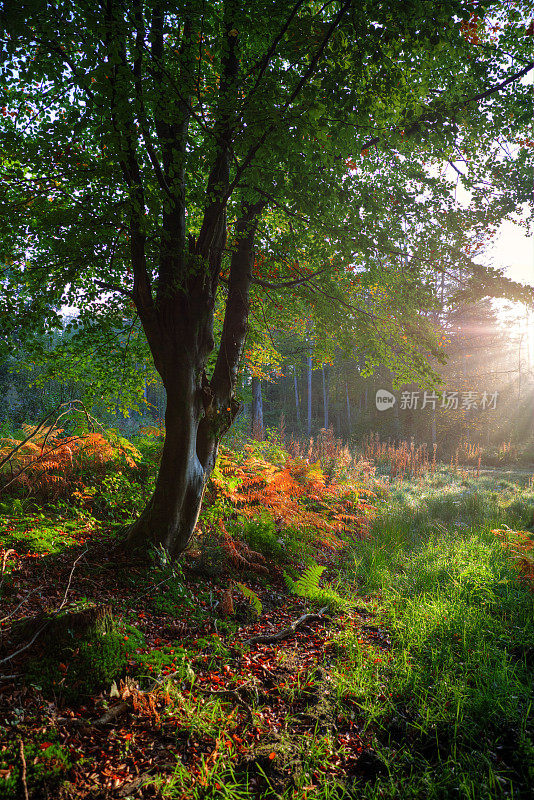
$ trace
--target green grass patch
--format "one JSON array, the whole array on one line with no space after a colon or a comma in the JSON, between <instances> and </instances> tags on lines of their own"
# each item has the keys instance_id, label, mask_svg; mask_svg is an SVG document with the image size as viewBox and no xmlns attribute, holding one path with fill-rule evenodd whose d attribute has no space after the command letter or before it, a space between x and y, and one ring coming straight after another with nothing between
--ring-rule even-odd
<instances>
[{"instance_id":1,"label":"green grass patch","mask_svg":"<svg viewBox=\"0 0 534 800\"><path fill-rule=\"evenodd\" d=\"M391 772L362 794L371 797L528 797L534 774L534 676L531 657L534 652L534 595L518 582L515 568L491 530L500 526L523 527L529 519L533 493L506 484L500 491L491 481L469 482L452 479L445 487L439 477L396 491L389 506L374 522L370 540L356 545L353 564L346 566L347 581L352 581L360 592L377 594L381 601L380 623L390 632L393 648L381 653L362 642L354 631L340 635L346 658L336 677L340 698L349 693L364 712L367 725L375 724L378 748Z\"/></svg>"},{"instance_id":2,"label":"green grass patch","mask_svg":"<svg viewBox=\"0 0 534 800\"><path fill-rule=\"evenodd\" d=\"M27 517L7 516L2 518L1 542L5 549L12 548L18 553L23 554L36 553L40 555L55 554L76 543L75 534L79 534L81 528L93 529L94 525L90 520L82 520L65 515L47 514L40 512Z\"/></svg>"}]
</instances>

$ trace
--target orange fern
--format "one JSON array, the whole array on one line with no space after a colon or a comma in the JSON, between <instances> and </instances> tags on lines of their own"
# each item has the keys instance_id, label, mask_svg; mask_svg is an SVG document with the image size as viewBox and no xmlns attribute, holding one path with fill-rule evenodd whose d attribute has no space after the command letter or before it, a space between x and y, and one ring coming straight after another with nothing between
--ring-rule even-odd
<instances>
[{"instance_id":1,"label":"orange fern","mask_svg":"<svg viewBox=\"0 0 534 800\"><path fill-rule=\"evenodd\" d=\"M515 568L518 570L521 580L534 592L534 541L531 533L524 531L516 531L506 528L493 530L492 533L499 538L502 546L509 552L513 559Z\"/></svg>"},{"instance_id":2,"label":"orange fern","mask_svg":"<svg viewBox=\"0 0 534 800\"><path fill-rule=\"evenodd\" d=\"M66 435L64 429L53 426L43 427L37 430L29 425L23 425L24 439L0 439L0 491L21 489L44 498L54 500L74 489L74 484L84 472L89 471L93 474L104 471L109 465L122 461L130 468L136 468L136 458L141 456L132 445L119 437L112 435L110 440L100 433L93 432L77 435Z\"/></svg>"},{"instance_id":3,"label":"orange fern","mask_svg":"<svg viewBox=\"0 0 534 800\"><path fill-rule=\"evenodd\" d=\"M302 457L287 457L283 464L275 464L257 455L252 448L246 448L242 461L236 453L223 449L220 455L218 466L211 479L220 494L232 503L237 515L247 518L253 518L266 511L271 515L280 529L290 527L309 531L318 544L331 549L340 548L347 538L361 538L367 535L370 518L374 510L367 500L356 496L353 488L334 483L327 484L326 476L318 463L310 463Z\"/></svg>"}]
</instances>

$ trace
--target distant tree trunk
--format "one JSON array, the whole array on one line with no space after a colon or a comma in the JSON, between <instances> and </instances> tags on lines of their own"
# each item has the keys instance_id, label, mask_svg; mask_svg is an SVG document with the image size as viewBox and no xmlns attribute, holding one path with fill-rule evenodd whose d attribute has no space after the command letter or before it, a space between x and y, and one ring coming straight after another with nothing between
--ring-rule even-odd
<instances>
[{"instance_id":1,"label":"distant tree trunk","mask_svg":"<svg viewBox=\"0 0 534 800\"><path fill-rule=\"evenodd\" d=\"M263 408L262 391L261 382L259 378L253 375L252 380L252 396L251 431L254 438L261 441L264 437Z\"/></svg>"},{"instance_id":2,"label":"distant tree trunk","mask_svg":"<svg viewBox=\"0 0 534 800\"><path fill-rule=\"evenodd\" d=\"M401 428L399 412L399 404L400 403L396 402L393 407L394 425L394 433L396 437L400 437L401 433Z\"/></svg>"},{"instance_id":3,"label":"distant tree trunk","mask_svg":"<svg viewBox=\"0 0 534 800\"><path fill-rule=\"evenodd\" d=\"M328 386L328 382L327 378L328 376L327 369L323 363L322 368L322 374L323 396L324 422L324 430L328 429L329 425L329 405Z\"/></svg>"},{"instance_id":4,"label":"distant tree trunk","mask_svg":"<svg viewBox=\"0 0 534 800\"><path fill-rule=\"evenodd\" d=\"M522 366L521 353L522 347L523 333L521 333L519 337L518 350L518 403L521 399L522 379Z\"/></svg>"},{"instance_id":5,"label":"distant tree trunk","mask_svg":"<svg viewBox=\"0 0 534 800\"><path fill-rule=\"evenodd\" d=\"M300 404L298 388L297 370L296 366L293 367L294 387L295 401L297 426L300 427Z\"/></svg>"},{"instance_id":6,"label":"distant tree trunk","mask_svg":"<svg viewBox=\"0 0 534 800\"><path fill-rule=\"evenodd\" d=\"M346 405L347 411L347 430L348 436L350 436L351 430L351 411L349 393L348 382L345 382Z\"/></svg>"},{"instance_id":7,"label":"distant tree trunk","mask_svg":"<svg viewBox=\"0 0 534 800\"><path fill-rule=\"evenodd\" d=\"M312 410L312 358L310 354L306 359L307 363L307 432L308 436L311 436Z\"/></svg>"}]
</instances>

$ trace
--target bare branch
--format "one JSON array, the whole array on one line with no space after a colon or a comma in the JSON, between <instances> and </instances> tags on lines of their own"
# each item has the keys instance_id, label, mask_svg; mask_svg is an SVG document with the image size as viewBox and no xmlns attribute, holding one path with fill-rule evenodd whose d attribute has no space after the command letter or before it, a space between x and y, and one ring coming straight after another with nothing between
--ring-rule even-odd
<instances>
[{"instance_id":1,"label":"bare branch","mask_svg":"<svg viewBox=\"0 0 534 800\"><path fill-rule=\"evenodd\" d=\"M284 281L277 283L270 283L257 278L252 278L251 282L267 289L279 289L297 286L310 282L319 275L331 270L328 268L323 268L311 274L311 275L290 281Z\"/></svg>"}]
</instances>

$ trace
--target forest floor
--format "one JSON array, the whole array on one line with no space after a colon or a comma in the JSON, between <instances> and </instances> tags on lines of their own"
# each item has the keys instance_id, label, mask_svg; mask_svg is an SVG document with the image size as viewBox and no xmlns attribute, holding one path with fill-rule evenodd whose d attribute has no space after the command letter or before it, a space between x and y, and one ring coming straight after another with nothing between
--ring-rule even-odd
<instances>
[{"instance_id":1,"label":"forest floor","mask_svg":"<svg viewBox=\"0 0 534 800\"><path fill-rule=\"evenodd\" d=\"M274 564L270 576L244 577L253 601L218 580L215 562L211 576L190 555L177 568L155 558L148 564L129 560L116 546L118 534L114 528L75 515L66 507L3 516L0 542L4 549L0 659L0 797L5 798L173 798L244 800L255 798L326 800L350 798L531 798L534 781L534 593L520 578L516 563L493 530L524 530L533 523L533 487L494 475L477 479L443 471L394 488L381 505L368 537L335 554L325 552L325 581L311 578L308 598L289 593L280 567Z\"/></svg>"}]
</instances>

